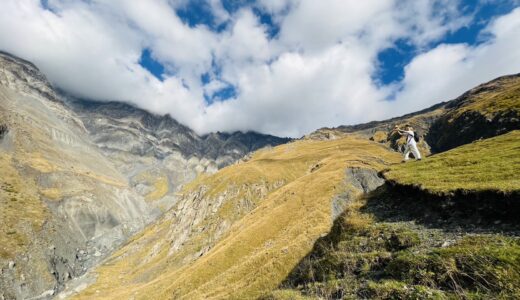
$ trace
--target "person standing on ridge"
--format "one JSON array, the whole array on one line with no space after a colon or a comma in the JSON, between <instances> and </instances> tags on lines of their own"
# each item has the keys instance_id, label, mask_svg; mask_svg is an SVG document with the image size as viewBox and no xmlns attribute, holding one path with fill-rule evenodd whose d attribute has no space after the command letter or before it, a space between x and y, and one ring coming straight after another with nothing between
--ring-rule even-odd
<instances>
[{"instance_id":1,"label":"person standing on ridge","mask_svg":"<svg viewBox=\"0 0 520 300\"><path fill-rule=\"evenodd\" d=\"M406 138L406 143L404 155L404 161L410 160L409 159L410 151L414 156L416 160L421 160L421 156L419 151L417 147L417 143L418 139L416 136L416 134L413 129L410 125L406 125L404 130L402 130L396 125L394 130L398 132L401 136L405 136Z\"/></svg>"}]
</instances>

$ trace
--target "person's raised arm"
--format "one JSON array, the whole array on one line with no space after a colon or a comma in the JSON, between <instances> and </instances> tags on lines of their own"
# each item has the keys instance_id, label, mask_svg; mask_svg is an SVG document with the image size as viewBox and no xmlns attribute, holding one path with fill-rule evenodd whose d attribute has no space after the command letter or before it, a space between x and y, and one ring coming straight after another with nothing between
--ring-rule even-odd
<instances>
[{"instance_id":1,"label":"person's raised arm","mask_svg":"<svg viewBox=\"0 0 520 300\"><path fill-rule=\"evenodd\" d=\"M394 129L394 131L396 131L402 136L406 134L404 130L402 130L397 126L395 126Z\"/></svg>"}]
</instances>

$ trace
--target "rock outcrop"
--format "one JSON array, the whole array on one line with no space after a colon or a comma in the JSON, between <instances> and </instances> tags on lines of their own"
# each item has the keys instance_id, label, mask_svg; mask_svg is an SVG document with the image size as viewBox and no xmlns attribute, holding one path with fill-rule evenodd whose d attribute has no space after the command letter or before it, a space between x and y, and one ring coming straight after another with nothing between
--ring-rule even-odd
<instances>
[{"instance_id":1,"label":"rock outcrop","mask_svg":"<svg viewBox=\"0 0 520 300\"><path fill-rule=\"evenodd\" d=\"M438 153L481 139L488 138L520 128L520 74L501 77L474 88L453 100L437 104L424 110L383 121L375 121L363 124L347 126L340 126L336 128L322 128L306 136L307 139L322 140L337 139L349 134L357 134L386 145L397 151L403 152L404 139L392 132L394 126L408 124L412 125L421 138L419 148L423 154Z\"/></svg>"},{"instance_id":2,"label":"rock outcrop","mask_svg":"<svg viewBox=\"0 0 520 300\"><path fill-rule=\"evenodd\" d=\"M76 99L56 91L33 64L5 53L0 53L0 207L2 214L0 221L0 298L23 299L34 297L50 297L62 289L66 282L83 274L169 208L176 203L178 189L201 173L213 173L220 168L233 163L249 152L265 146L274 146L289 140L253 133L213 134L201 137L168 116L157 116L126 104L100 103Z\"/></svg>"},{"instance_id":3,"label":"rock outcrop","mask_svg":"<svg viewBox=\"0 0 520 300\"><path fill-rule=\"evenodd\" d=\"M506 133L512 130L520 129L520 74L501 77L472 89L446 105L447 112L439 118L431 125L427 139L434 152L442 152L477 140L491 137Z\"/></svg>"}]
</instances>

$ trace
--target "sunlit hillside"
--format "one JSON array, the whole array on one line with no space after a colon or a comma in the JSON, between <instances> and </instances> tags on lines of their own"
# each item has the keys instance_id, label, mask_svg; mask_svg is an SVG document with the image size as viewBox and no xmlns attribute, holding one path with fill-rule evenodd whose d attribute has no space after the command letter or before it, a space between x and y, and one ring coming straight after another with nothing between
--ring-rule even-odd
<instances>
[{"instance_id":1,"label":"sunlit hillside","mask_svg":"<svg viewBox=\"0 0 520 300\"><path fill-rule=\"evenodd\" d=\"M399 161L399 155L376 143L353 136L334 141L300 141L257 152L249 161L226 168L214 175L199 178L184 190L182 198L172 212L127 245L96 271L98 277L97 282L79 295L79 299L98 298L124 298L132 296L142 299L177 298L194 299L255 297L275 287L311 249L315 240L329 231L332 224L332 214L358 195L382 183L375 173ZM183 230L189 232L188 236L184 236Z\"/></svg>"},{"instance_id":2,"label":"sunlit hillside","mask_svg":"<svg viewBox=\"0 0 520 300\"><path fill-rule=\"evenodd\" d=\"M520 132L514 132L470 144L430 157L423 161L394 165L384 174L390 183L350 203L327 236L318 240L313 250L281 284L278 290L263 295L262 299L278 300L291 299L356 299L517 299L520 295L520 240L518 236L518 215L520 208L519 153Z\"/></svg>"}]
</instances>

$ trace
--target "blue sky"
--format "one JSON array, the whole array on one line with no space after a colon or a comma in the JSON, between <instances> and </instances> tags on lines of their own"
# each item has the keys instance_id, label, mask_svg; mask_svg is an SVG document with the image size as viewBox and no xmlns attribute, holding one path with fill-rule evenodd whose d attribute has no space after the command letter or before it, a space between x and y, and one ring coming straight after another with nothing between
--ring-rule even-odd
<instances>
[{"instance_id":1,"label":"blue sky","mask_svg":"<svg viewBox=\"0 0 520 300\"><path fill-rule=\"evenodd\" d=\"M487 41L481 32L491 21L500 16L508 13L518 6L516 2L507 0L485 1L465 0L457 5L464 15L473 17L471 22L452 32L449 32L441 38L432 42L420 49L409 40L403 39L396 40L394 44L378 53L378 70L373 75L374 79L378 84L386 85L401 81L404 76L404 67L419 53L436 47L441 44L465 43L471 45L477 45ZM230 21L220 22L214 15L211 7L206 0L193 0L175 11L183 22L191 27L206 26L216 32L221 32L228 26ZM255 1L249 0L222 0L222 4L225 10L231 14L245 7L250 7L262 25L266 27L269 38L274 39L279 32L280 28L273 20L273 15L255 6ZM161 80L165 68L158 62L151 58L149 49L144 49L140 64ZM229 84L211 96L205 95L205 99L210 103L236 97L236 91L233 85ZM202 82L207 83L207 80Z\"/></svg>"},{"instance_id":2,"label":"blue sky","mask_svg":"<svg viewBox=\"0 0 520 300\"><path fill-rule=\"evenodd\" d=\"M177 0L121 1L103 0L76 1L62 0L5 0L0 3L0 49L34 62L54 85L74 95L100 101L124 101L158 114L168 114L199 132L249 130L284 136L298 137L321 127L353 124L392 117L411 112L454 98L476 85L503 75L520 72L520 0L363 0Z\"/></svg>"},{"instance_id":3,"label":"blue sky","mask_svg":"<svg viewBox=\"0 0 520 300\"><path fill-rule=\"evenodd\" d=\"M510 12L518 5L513 1L502 0L492 1L475 1L468 0L460 2L459 7L464 14L472 17L471 23L461 27L455 31L448 33L440 39L429 44L426 48L420 49L414 46L406 40L399 40L391 47L384 50L379 53L378 58L380 65L379 71L375 74L375 78L383 84L388 84L402 80L404 75L404 67L421 51L426 51L435 47L441 44L448 44L465 43L471 45L476 45L486 42L485 36L482 36L481 32L491 21L500 16Z\"/></svg>"}]
</instances>

